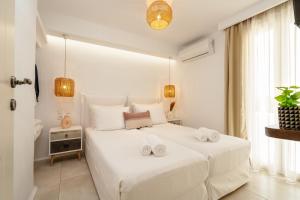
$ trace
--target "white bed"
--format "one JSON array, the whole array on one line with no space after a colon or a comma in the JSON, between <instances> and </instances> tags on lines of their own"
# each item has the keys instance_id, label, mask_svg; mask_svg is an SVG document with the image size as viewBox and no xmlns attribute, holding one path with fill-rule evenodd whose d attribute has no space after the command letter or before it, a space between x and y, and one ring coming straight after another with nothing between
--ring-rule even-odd
<instances>
[{"instance_id":1,"label":"white bed","mask_svg":"<svg viewBox=\"0 0 300 200\"><path fill-rule=\"evenodd\" d=\"M250 169L249 164L250 144L248 141L233 137L221 134L220 140L216 143L204 142L199 141L193 136L195 129L187 127L170 124L163 124L159 125L156 125L151 128L145 128L141 130L146 133L150 133L177 143L194 150L205 156L209 161L209 175L206 183L209 199L216 200L244 185L249 180L249 171Z\"/></svg>"},{"instance_id":2,"label":"white bed","mask_svg":"<svg viewBox=\"0 0 300 200\"><path fill-rule=\"evenodd\" d=\"M86 158L96 187L101 200L182 200L204 200L208 198L205 182L208 175L208 161L200 154L190 149L167 140L165 142L167 146L167 156L163 157L146 156L142 156L139 151L142 138L146 136L138 130L97 131L88 127L85 132L86 136Z\"/></svg>"}]
</instances>

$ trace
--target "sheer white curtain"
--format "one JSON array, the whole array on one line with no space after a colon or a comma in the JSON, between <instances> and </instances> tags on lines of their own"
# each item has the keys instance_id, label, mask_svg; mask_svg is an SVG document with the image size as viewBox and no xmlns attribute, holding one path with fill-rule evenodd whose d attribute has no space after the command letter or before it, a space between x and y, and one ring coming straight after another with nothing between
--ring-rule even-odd
<instances>
[{"instance_id":1,"label":"sheer white curtain","mask_svg":"<svg viewBox=\"0 0 300 200\"><path fill-rule=\"evenodd\" d=\"M252 151L251 156L254 169L266 169L273 174L283 174L291 181L296 181L300 176L300 143L288 141L273 139L266 137L264 127L277 124L277 102L273 99L278 93L275 87L280 86L300 85L300 29L295 26L292 5L292 1L286 3L251 19L250 28L248 33L244 42L248 51L244 59L246 70L246 113L247 133L252 145Z\"/></svg>"}]
</instances>

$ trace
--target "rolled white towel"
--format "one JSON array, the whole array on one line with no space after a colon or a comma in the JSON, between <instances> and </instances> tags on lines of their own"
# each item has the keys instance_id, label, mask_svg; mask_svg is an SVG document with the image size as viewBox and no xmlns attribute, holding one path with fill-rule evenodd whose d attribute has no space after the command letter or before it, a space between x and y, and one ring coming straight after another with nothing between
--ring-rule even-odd
<instances>
[{"instance_id":1,"label":"rolled white towel","mask_svg":"<svg viewBox=\"0 0 300 200\"><path fill-rule=\"evenodd\" d=\"M197 139L201 142L207 142L208 140L208 136L207 132L201 132L197 130L194 135L196 139Z\"/></svg>"},{"instance_id":2,"label":"rolled white towel","mask_svg":"<svg viewBox=\"0 0 300 200\"><path fill-rule=\"evenodd\" d=\"M208 141L213 142L217 142L220 138L220 133L217 131L212 129L204 128L206 127L202 127L198 129L198 133L199 132L207 136L208 140Z\"/></svg>"},{"instance_id":3,"label":"rolled white towel","mask_svg":"<svg viewBox=\"0 0 300 200\"><path fill-rule=\"evenodd\" d=\"M142 155L144 156L148 156L150 155L152 151L151 146L147 139L145 137L142 142L142 144L140 150Z\"/></svg>"},{"instance_id":4,"label":"rolled white towel","mask_svg":"<svg viewBox=\"0 0 300 200\"><path fill-rule=\"evenodd\" d=\"M208 138L209 141L212 142L218 142L220 138L220 133L216 131L212 132L210 132Z\"/></svg>"},{"instance_id":5,"label":"rolled white towel","mask_svg":"<svg viewBox=\"0 0 300 200\"><path fill-rule=\"evenodd\" d=\"M154 135L147 135L147 139L151 147L152 152L155 156L160 157L165 156L166 154L167 147L166 146L160 138Z\"/></svg>"}]
</instances>

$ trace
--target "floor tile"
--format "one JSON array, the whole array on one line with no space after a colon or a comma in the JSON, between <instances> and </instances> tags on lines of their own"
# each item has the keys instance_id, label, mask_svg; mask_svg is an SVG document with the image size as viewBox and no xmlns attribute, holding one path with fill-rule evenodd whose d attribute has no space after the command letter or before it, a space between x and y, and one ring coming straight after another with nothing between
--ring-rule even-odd
<instances>
[{"instance_id":1,"label":"floor tile","mask_svg":"<svg viewBox=\"0 0 300 200\"><path fill-rule=\"evenodd\" d=\"M83 158L82 160L72 159L62 159L50 167L49 162L42 162L35 165L35 183L38 187L38 189L35 200L99 200L92 178L90 174L86 160ZM252 173L252 176L249 182L242 187L230 194L222 198L221 200L296 200L300 199L300 183L292 185L291 184L287 184L284 178L272 177L264 173Z\"/></svg>"},{"instance_id":2,"label":"floor tile","mask_svg":"<svg viewBox=\"0 0 300 200\"><path fill-rule=\"evenodd\" d=\"M268 199L276 200L280 200L284 199L287 200L300 199L300 184L288 184L284 178L272 177L267 175L263 173L257 173L252 175L252 178L248 185L249 185L249 190L258 193L262 196Z\"/></svg>"},{"instance_id":3,"label":"floor tile","mask_svg":"<svg viewBox=\"0 0 300 200\"><path fill-rule=\"evenodd\" d=\"M84 158L80 160L76 159L69 160L62 162L61 167L61 179L64 180L78 176L87 175L91 174L90 173L86 162Z\"/></svg>"},{"instance_id":4,"label":"floor tile","mask_svg":"<svg viewBox=\"0 0 300 200\"><path fill-rule=\"evenodd\" d=\"M248 185L245 185L230 194L222 198L221 200L267 200L267 199L260 195L250 190L249 189Z\"/></svg>"},{"instance_id":5,"label":"floor tile","mask_svg":"<svg viewBox=\"0 0 300 200\"><path fill-rule=\"evenodd\" d=\"M55 163L54 165L50 166L50 164L45 162L41 164L36 167L34 177L35 183L38 187L43 186L52 186L59 185L60 183L61 164L62 163Z\"/></svg>"},{"instance_id":6,"label":"floor tile","mask_svg":"<svg viewBox=\"0 0 300 200\"><path fill-rule=\"evenodd\" d=\"M61 181L60 194L60 200L99 200L92 178L90 174L86 175L77 176L66 180Z\"/></svg>"},{"instance_id":7,"label":"floor tile","mask_svg":"<svg viewBox=\"0 0 300 200\"><path fill-rule=\"evenodd\" d=\"M38 190L36 195L34 199L35 200L59 200L59 185L55 185L57 186L40 187L38 187Z\"/></svg>"}]
</instances>

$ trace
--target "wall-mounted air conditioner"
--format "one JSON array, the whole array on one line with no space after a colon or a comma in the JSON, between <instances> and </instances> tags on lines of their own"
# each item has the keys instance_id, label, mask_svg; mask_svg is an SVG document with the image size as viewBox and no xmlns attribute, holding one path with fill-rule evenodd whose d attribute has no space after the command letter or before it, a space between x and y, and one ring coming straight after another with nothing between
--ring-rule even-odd
<instances>
[{"instance_id":1,"label":"wall-mounted air conditioner","mask_svg":"<svg viewBox=\"0 0 300 200\"><path fill-rule=\"evenodd\" d=\"M214 53L214 41L211 39L205 39L192 44L184 48L180 51L178 55L179 59L183 62L186 62L195 60L204 56L210 55Z\"/></svg>"}]
</instances>

